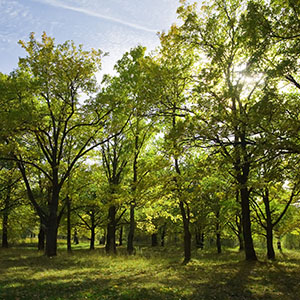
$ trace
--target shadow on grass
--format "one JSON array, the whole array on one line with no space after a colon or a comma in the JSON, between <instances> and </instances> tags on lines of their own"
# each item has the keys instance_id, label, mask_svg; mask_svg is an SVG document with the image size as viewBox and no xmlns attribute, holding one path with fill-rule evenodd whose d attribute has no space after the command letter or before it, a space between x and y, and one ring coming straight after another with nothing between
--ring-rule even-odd
<instances>
[{"instance_id":1,"label":"shadow on grass","mask_svg":"<svg viewBox=\"0 0 300 300\"><path fill-rule=\"evenodd\" d=\"M0 282L0 299L7 300L25 300L29 299L38 300L44 299L55 300L69 299L73 300L78 299L82 299L133 300L147 300L151 299L156 300L167 299L182 300L186 299L177 293L176 289L164 287L157 288L137 286L137 281L140 276L125 277L118 280L99 278L93 278L93 274L88 273L85 271L77 271L73 279L70 273L65 277L61 276L51 276L49 275L44 278L35 279L29 278L19 278L12 280L8 279Z\"/></svg>"},{"instance_id":2,"label":"shadow on grass","mask_svg":"<svg viewBox=\"0 0 300 300\"><path fill-rule=\"evenodd\" d=\"M299 266L300 262L299 257L272 262L245 262L240 254L235 252L228 252L218 256L214 254L202 252L186 266L180 265L180 258L173 256L169 259L157 251L157 258L152 257L145 249L145 257L138 255L134 257L118 256L114 258L105 256L101 248L91 253L87 250L75 250L71 256L64 253L50 259L34 251L8 249L10 250L0 251L0 299L7 300L43 299L60 300L66 299L149 300L195 300L300 300L298 291L300 279Z\"/></svg>"},{"instance_id":3,"label":"shadow on grass","mask_svg":"<svg viewBox=\"0 0 300 300\"><path fill-rule=\"evenodd\" d=\"M285 295L285 299L298 300L300 299L300 272L299 268L300 264L299 260L293 259L284 262L274 262L273 267L269 273L269 277L270 281L275 282L278 291Z\"/></svg>"},{"instance_id":4,"label":"shadow on grass","mask_svg":"<svg viewBox=\"0 0 300 300\"><path fill-rule=\"evenodd\" d=\"M13 299L54 299L114 299L118 300L133 299L183 299L175 293L172 288L161 287L157 288L153 285L150 287L144 287L146 270L140 269L131 263L128 271L125 266L118 268L119 263L126 263L126 257L109 257L103 254L102 249L91 252L78 250L71 255L64 253L50 259L32 250L5 249L0 251L0 299L6 300ZM131 258L132 263L135 258ZM113 264L114 268L110 269Z\"/></svg>"},{"instance_id":5,"label":"shadow on grass","mask_svg":"<svg viewBox=\"0 0 300 300\"><path fill-rule=\"evenodd\" d=\"M172 290L171 289L167 290L143 288L124 288L117 286L111 286L109 280L104 280L84 281L80 283L73 284L67 283L47 283L40 280L37 282L33 282L29 281L25 282L22 288L14 287L16 288L11 287L0 290L0 299L11 300L20 299L24 300L31 299L35 300L46 299L52 300L65 299L77 300L82 299L93 299L121 300L147 300L151 299L155 300L168 299L181 300L185 299Z\"/></svg>"}]
</instances>

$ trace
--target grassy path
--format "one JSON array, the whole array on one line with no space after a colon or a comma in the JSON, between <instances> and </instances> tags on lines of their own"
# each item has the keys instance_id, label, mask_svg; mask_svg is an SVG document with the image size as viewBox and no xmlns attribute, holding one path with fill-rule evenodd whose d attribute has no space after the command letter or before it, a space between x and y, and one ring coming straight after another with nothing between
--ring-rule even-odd
<instances>
[{"instance_id":1,"label":"grassy path","mask_svg":"<svg viewBox=\"0 0 300 300\"><path fill-rule=\"evenodd\" d=\"M62 250L57 257L49 259L40 254L36 250L25 249L14 249L0 250L0 299L6 300L55 299L88 299L135 300L169 299L180 300L210 300L214 299L223 300L250 300L254 299L269 300L300 300L300 254L291 251L279 256L276 262L261 261L254 263L246 263L238 252L228 252L218 256L214 254L200 253L186 266L180 265L180 258L173 253L163 253L159 251L147 250L133 257L122 256L108 257L99 249L92 252L85 250L75 250L70 256Z\"/></svg>"}]
</instances>

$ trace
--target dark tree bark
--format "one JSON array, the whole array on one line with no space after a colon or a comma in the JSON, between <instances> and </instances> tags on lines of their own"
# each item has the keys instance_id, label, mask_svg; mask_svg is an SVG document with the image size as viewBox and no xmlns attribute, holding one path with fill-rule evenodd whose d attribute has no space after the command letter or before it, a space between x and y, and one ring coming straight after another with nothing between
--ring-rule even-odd
<instances>
[{"instance_id":1,"label":"dark tree bark","mask_svg":"<svg viewBox=\"0 0 300 300\"><path fill-rule=\"evenodd\" d=\"M244 243L242 227L241 217L240 216L236 216L236 225L237 229L236 233L239 243L239 251L244 251L245 247L244 248Z\"/></svg>"},{"instance_id":2,"label":"dark tree bark","mask_svg":"<svg viewBox=\"0 0 300 300\"><path fill-rule=\"evenodd\" d=\"M220 229L219 214L219 210L216 214L216 240L217 252L219 255L222 251L221 246L221 236Z\"/></svg>"},{"instance_id":3,"label":"dark tree bark","mask_svg":"<svg viewBox=\"0 0 300 300\"><path fill-rule=\"evenodd\" d=\"M157 233L153 233L151 236L151 246L154 247L158 246L158 244Z\"/></svg>"},{"instance_id":4,"label":"dark tree bark","mask_svg":"<svg viewBox=\"0 0 300 300\"><path fill-rule=\"evenodd\" d=\"M3 213L2 228L2 248L8 248L8 216L9 216L7 211L5 209Z\"/></svg>"},{"instance_id":5,"label":"dark tree bark","mask_svg":"<svg viewBox=\"0 0 300 300\"><path fill-rule=\"evenodd\" d=\"M190 215L189 204L184 201L180 199L179 204L181 214L183 223L184 237L184 259L183 264L187 264L190 261L191 257L191 242L190 223ZM176 157L174 160L176 173L181 176L181 173L179 167L178 159ZM178 187L178 190L179 198L181 198L181 194L180 187ZM175 117L173 120L173 125L175 128ZM176 184L177 182L177 178L175 178Z\"/></svg>"},{"instance_id":6,"label":"dark tree bark","mask_svg":"<svg viewBox=\"0 0 300 300\"><path fill-rule=\"evenodd\" d=\"M3 221L2 219L2 248L8 248L8 223L11 203L11 188L12 180L10 179L9 178L8 185L6 196L4 200Z\"/></svg>"},{"instance_id":7,"label":"dark tree bark","mask_svg":"<svg viewBox=\"0 0 300 300\"><path fill-rule=\"evenodd\" d=\"M177 245L178 239L178 235L176 231L174 234L174 241L175 245Z\"/></svg>"},{"instance_id":8,"label":"dark tree bark","mask_svg":"<svg viewBox=\"0 0 300 300\"><path fill-rule=\"evenodd\" d=\"M105 245L106 243L106 233L102 234L104 235L99 239L99 245Z\"/></svg>"},{"instance_id":9,"label":"dark tree bark","mask_svg":"<svg viewBox=\"0 0 300 300\"><path fill-rule=\"evenodd\" d=\"M244 251L245 247L244 244L243 235L241 231L238 235L239 247L239 251L241 251L239 252Z\"/></svg>"},{"instance_id":10,"label":"dark tree bark","mask_svg":"<svg viewBox=\"0 0 300 300\"><path fill-rule=\"evenodd\" d=\"M129 255L133 254L134 250L133 242L134 238L135 226L135 214L134 216L135 210L135 203L131 203L130 206L130 220L128 236L127 245L127 251Z\"/></svg>"},{"instance_id":11,"label":"dark tree bark","mask_svg":"<svg viewBox=\"0 0 300 300\"><path fill-rule=\"evenodd\" d=\"M200 231L199 233L198 229L196 229L195 234L195 240L196 248L202 248L201 246Z\"/></svg>"},{"instance_id":12,"label":"dark tree bark","mask_svg":"<svg viewBox=\"0 0 300 300\"><path fill-rule=\"evenodd\" d=\"M109 254L116 254L116 207L113 205L109 207L108 218L107 230L106 247L105 245L106 253Z\"/></svg>"},{"instance_id":13,"label":"dark tree bark","mask_svg":"<svg viewBox=\"0 0 300 300\"><path fill-rule=\"evenodd\" d=\"M221 234L219 233L216 234L216 240L217 252L219 255L222 251L221 244Z\"/></svg>"},{"instance_id":14,"label":"dark tree bark","mask_svg":"<svg viewBox=\"0 0 300 300\"><path fill-rule=\"evenodd\" d=\"M44 251L45 249L45 235L44 224L43 226L41 223L40 228L38 236L38 250L40 251Z\"/></svg>"},{"instance_id":15,"label":"dark tree bark","mask_svg":"<svg viewBox=\"0 0 300 300\"><path fill-rule=\"evenodd\" d=\"M48 204L49 214L48 219L46 225L46 248L45 252L48 257L56 256L57 254L57 235L59 222L58 215L58 206L59 196L58 175L56 170L54 173L53 171L54 178L53 179L52 194L50 200Z\"/></svg>"},{"instance_id":16,"label":"dark tree bark","mask_svg":"<svg viewBox=\"0 0 300 300\"><path fill-rule=\"evenodd\" d=\"M240 191L241 193L242 216L242 222L243 234L245 250L246 260L251 261L256 261L257 259L255 251L252 237L251 226L250 212L249 199L249 192L247 188L248 187L242 187Z\"/></svg>"},{"instance_id":17,"label":"dark tree bark","mask_svg":"<svg viewBox=\"0 0 300 300\"><path fill-rule=\"evenodd\" d=\"M45 254L49 257L56 256L57 254L57 232L58 228L57 219L53 214L50 214L50 217L48 221L46 227L46 247Z\"/></svg>"},{"instance_id":18,"label":"dark tree bark","mask_svg":"<svg viewBox=\"0 0 300 300\"><path fill-rule=\"evenodd\" d=\"M196 247L200 249L203 249L204 247L204 233L200 231L202 230L197 226L196 225L195 232L195 239Z\"/></svg>"},{"instance_id":19,"label":"dark tree bark","mask_svg":"<svg viewBox=\"0 0 300 300\"><path fill-rule=\"evenodd\" d=\"M244 248L244 243L242 227L242 220L240 212L237 212L236 215L235 220L236 230L234 227L233 230L234 232L237 236L239 244L239 252L244 251L245 247ZM240 204L241 204L240 200L240 194L238 189L236 189L236 202Z\"/></svg>"},{"instance_id":20,"label":"dark tree bark","mask_svg":"<svg viewBox=\"0 0 300 300\"><path fill-rule=\"evenodd\" d=\"M93 228L95 227L91 228L90 244L90 250L94 250L95 248L95 228Z\"/></svg>"},{"instance_id":21,"label":"dark tree bark","mask_svg":"<svg viewBox=\"0 0 300 300\"><path fill-rule=\"evenodd\" d=\"M164 247L165 243L166 229L166 223L164 223L164 224L161 228L161 246Z\"/></svg>"},{"instance_id":22,"label":"dark tree bark","mask_svg":"<svg viewBox=\"0 0 300 300\"><path fill-rule=\"evenodd\" d=\"M95 214L94 210L91 210L90 215L91 222L91 226L90 231L91 231L90 242L90 250L94 250L95 248L95 233L96 225L95 218Z\"/></svg>"},{"instance_id":23,"label":"dark tree bark","mask_svg":"<svg viewBox=\"0 0 300 300\"><path fill-rule=\"evenodd\" d=\"M266 235L267 241L267 255L268 259L273 260L275 259L275 253L273 243L273 228L271 227L267 227Z\"/></svg>"},{"instance_id":24,"label":"dark tree bark","mask_svg":"<svg viewBox=\"0 0 300 300\"><path fill-rule=\"evenodd\" d=\"M77 228L75 228L74 231L74 235L73 240L76 245L79 244L78 233L77 232Z\"/></svg>"},{"instance_id":25,"label":"dark tree bark","mask_svg":"<svg viewBox=\"0 0 300 300\"><path fill-rule=\"evenodd\" d=\"M282 247L281 242L279 239L277 242L277 248L281 253L282 251Z\"/></svg>"},{"instance_id":26,"label":"dark tree bark","mask_svg":"<svg viewBox=\"0 0 300 300\"><path fill-rule=\"evenodd\" d=\"M18 167L22 175L26 188L28 196L36 211L45 227L46 241L45 254L49 257L56 256L57 252L57 234L59 222L61 217L63 213L63 207L58 215L58 211L59 193L62 185L58 183L58 166L54 167L53 168L51 187L51 193L49 193L48 202L48 210L47 214L37 202L32 191L31 187L26 174L26 170L24 165L21 160L18 160Z\"/></svg>"},{"instance_id":27,"label":"dark tree bark","mask_svg":"<svg viewBox=\"0 0 300 300\"><path fill-rule=\"evenodd\" d=\"M179 204L182 217L183 221L184 237L184 259L183 264L185 264L189 262L191 258L191 235L189 227L189 215L188 211L187 214L184 207L184 202L180 200Z\"/></svg>"},{"instance_id":28,"label":"dark tree bark","mask_svg":"<svg viewBox=\"0 0 300 300\"><path fill-rule=\"evenodd\" d=\"M273 228L271 212L270 206L269 193L268 189L265 189L265 193L263 195L263 200L265 208L266 220L266 229L267 249L267 255L268 259L273 260L275 259L275 253L273 243Z\"/></svg>"},{"instance_id":29,"label":"dark tree bark","mask_svg":"<svg viewBox=\"0 0 300 300\"><path fill-rule=\"evenodd\" d=\"M123 244L123 226L120 226L119 233L119 246L122 246Z\"/></svg>"},{"instance_id":30,"label":"dark tree bark","mask_svg":"<svg viewBox=\"0 0 300 300\"><path fill-rule=\"evenodd\" d=\"M250 192L248 188L248 183L250 168L250 163L246 148L247 144L245 134L242 130L241 132L235 134L235 144L241 146L235 146L237 152L236 159L234 164L236 172L236 179L240 187L239 189L240 193L241 204L242 224L242 228L244 241L246 261L256 261L257 257L255 252L254 247L252 236L251 226L250 209Z\"/></svg>"},{"instance_id":31,"label":"dark tree bark","mask_svg":"<svg viewBox=\"0 0 300 300\"><path fill-rule=\"evenodd\" d=\"M71 240L71 200L68 196L67 199L67 251L70 252L72 251Z\"/></svg>"}]
</instances>

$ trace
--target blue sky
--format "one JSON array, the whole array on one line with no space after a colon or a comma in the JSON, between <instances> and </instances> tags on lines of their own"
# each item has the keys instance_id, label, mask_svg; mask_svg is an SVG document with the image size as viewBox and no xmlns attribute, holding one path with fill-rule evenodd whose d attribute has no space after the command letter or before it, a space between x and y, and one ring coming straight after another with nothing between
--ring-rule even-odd
<instances>
[{"instance_id":1,"label":"blue sky","mask_svg":"<svg viewBox=\"0 0 300 300\"><path fill-rule=\"evenodd\" d=\"M129 49L139 44L146 46L148 50L154 49L159 43L156 32L166 30L176 21L176 10L179 4L179 0L0 0L0 72L8 73L17 67L18 57L24 57L26 53L18 44L19 39L28 41L29 33L34 31L39 38L43 31L55 38L57 44L69 40L74 40L76 44L83 44L86 49L93 48L100 49L105 52L109 52L109 56L103 59L103 72L107 73L111 71L114 63Z\"/></svg>"}]
</instances>

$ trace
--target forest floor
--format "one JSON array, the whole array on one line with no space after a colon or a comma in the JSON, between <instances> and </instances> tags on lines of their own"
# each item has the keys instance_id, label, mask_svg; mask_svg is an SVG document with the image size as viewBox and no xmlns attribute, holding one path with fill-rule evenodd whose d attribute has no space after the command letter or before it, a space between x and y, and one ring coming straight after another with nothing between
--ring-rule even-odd
<instances>
[{"instance_id":1,"label":"forest floor","mask_svg":"<svg viewBox=\"0 0 300 300\"><path fill-rule=\"evenodd\" d=\"M122 253L122 248L117 256L113 257L105 255L103 249L98 249L91 251L78 248L68 255L63 249L59 251L58 256L50 259L32 248L25 247L21 248L17 247L8 249L0 249L0 299L6 300L53 299L85 299L132 300L217 300L252 300L256 299L267 300L300 300L300 254L295 251L285 251L281 254L277 254L277 261L267 261L263 253L259 254L259 261L254 263L245 262L243 255L233 250L228 250L219 255L214 253L200 250L194 253L194 258L186 265L182 265L178 249L170 248L164 251L160 248L138 248L136 255L129 257Z\"/></svg>"}]
</instances>

